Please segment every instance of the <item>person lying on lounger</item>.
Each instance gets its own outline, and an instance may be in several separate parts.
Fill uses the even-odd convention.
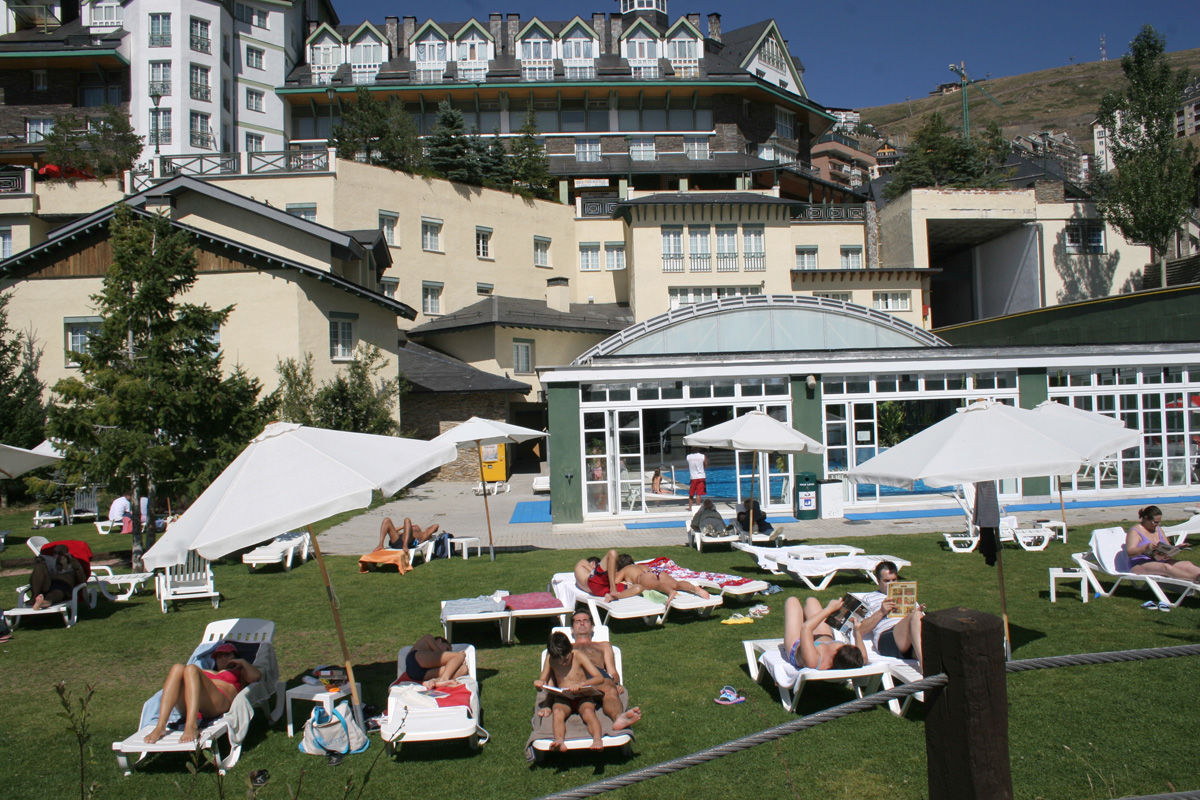
[[[376,550],[383,550],[386,542],[389,549],[401,549],[408,555],[411,542],[421,543],[427,540],[439,530],[439,524],[433,524],[424,529],[412,522],[410,518],[405,518],[401,527],[397,528],[389,517],[384,517],[381,523],[380,536]]]
[[[244,687],[261,679],[261,673],[254,665],[241,658],[236,657],[237,649],[233,643],[226,641],[217,645],[212,652],[213,670],[205,670],[195,664],[176,664],[171,667],[163,685],[158,722],[144,738],[146,743],[155,743],[164,736],[172,709],[179,709],[185,728],[180,738],[181,743],[195,741],[198,735],[198,718],[214,719],[229,711],[236,696]]]
[[[697,512],[692,518],[691,525],[692,530],[701,531],[710,530],[715,533],[720,533],[726,530],[727,526],[722,516],[715,508],[712,499],[706,498]]]
[[[888,614],[895,610],[896,604],[887,598],[887,585],[899,579],[897,565],[890,561],[880,561],[874,571],[877,581],[877,589],[862,596],[862,601],[868,613],[861,623],[861,633],[864,639],[873,636],[875,649],[880,655],[897,658],[915,659],[919,662],[924,662],[921,647],[921,627],[924,614],[924,606],[919,606],[903,618],[889,618]]]
[[[618,568],[616,563],[617,555],[616,550],[610,550],[603,559],[592,557],[579,560],[574,568],[577,585],[581,590],[602,598],[606,601],[628,597],[641,593],[642,589],[641,585],[618,582],[617,578]]]
[[[421,683],[427,688],[454,683],[456,679],[467,674],[466,653],[461,651],[454,651],[450,642],[441,636],[426,635],[417,640],[407,654],[405,661],[405,672],[411,681]]]
[[[616,559],[618,581],[641,586],[644,589],[656,590],[666,594],[668,606],[679,591],[691,593],[705,599],[710,596],[706,590],[687,581],[679,581],[668,574],[655,572],[640,564],[636,564],[629,554],[620,554]]]
[[[48,565],[45,558],[37,556],[30,578],[30,592],[34,599],[33,608],[44,609],[70,598],[75,587],[83,583],[88,579],[87,570],[81,562],[71,555],[66,545],[60,544],[53,549],[54,560],[52,565]]]
[[[802,605],[797,597],[788,597],[785,606],[785,623],[784,656],[788,663],[797,668],[828,669],[857,669],[867,662],[867,653],[859,626],[855,624],[855,645],[841,644],[834,639],[834,632],[825,620],[843,606],[842,598],[836,598],[823,608],[817,598],[809,596]]]
[[[533,682],[535,689],[547,691],[546,700],[536,711],[539,717],[552,716],[553,741],[550,750],[565,751],[566,719],[577,712],[583,720],[592,738],[591,750],[603,749],[603,730],[596,713],[597,703],[602,695],[599,686],[603,679],[596,667],[582,652],[575,651],[566,635],[555,631],[549,638],[546,662],[538,679]],[[613,730],[626,728],[629,724],[616,720]]]
[[[586,609],[579,609],[572,616],[573,650],[586,656],[601,674],[602,680],[594,685],[603,693],[602,706],[604,713],[611,719],[627,727],[641,719],[640,708],[634,707],[622,712],[622,704],[620,699],[621,677],[616,668],[614,652],[609,642],[598,642],[593,639],[595,627],[591,612]]]

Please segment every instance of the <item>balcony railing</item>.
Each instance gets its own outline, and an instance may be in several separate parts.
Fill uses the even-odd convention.
[[[172,43],[172,38],[170,33],[166,33],[152,34],[149,35],[148,47],[170,47]]]
[[[172,140],[172,129],[165,126],[157,130],[152,129],[147,138],[148,145],[159,145],[170,144]]]
[[[554,76],[553,60],[531,60],[522,60],[521,64],[523,81],[548,81],[553,80]]]
[[[488,70],[488,65],[486,61],[459,61],[457,67],[457,77],[459,82],[472,82],[477,83],[486,81]]]
[[[866,207],[861,204],[835,204],[833,205],[803,205],[793,212],[793,220],[799,222],[862,222],[866,220]]]
[[[666,273],[684,272],[684,258],[682,254],[662,254],[662,271]]]
[[[744,270],[747,272],[758,272],[765,271],[765,253],[747,253],[743,255],[744,263]]]
[[[699,59],[671,59],[671,64],[676,78],[694,78],[699,77]]]
[[[716,266],[717,272],[735,272],[739,270],[738,257],[736,253],[730,254],[718,254],[716,258]]]
[[[329,157],[328,150],[311,151],[256,152],[248,154],[247,172],[253,174],[281,172],[327,171],[329,167]]]
[[[205,36],[190,35],[190,46],[191,50],[203,53],[211,53],[211,39]]]
[[[25,173],[23,169],[22,171],[17,173],[0,174],[0,194],[21,194],[25,193]]]
[[[615,207],[618,201],[616,197],[590,198],[586,197],[581,200],[581,217],[610,218],[615,211]]]
[[[712,272],[712,263],[711,254],[707,253],[694,253],[689,255],[690,263],[690,272]]]
[[[353,83],[358,85],[374,83],[381,64],[354,64],[351,69]]]
[[[211,89],[207,84],[193,83],[190,86],[190,96],[192,100],[209,101],[211,98]]]
[[[445,67],[440,64],[435,66],[431,66],[418,64],[416,72],[417,82],[423,84],[433,84],[442,83],[444,79]]]
[[[162,81],[157,81],[151,80],[148,85],[148,96],[152,96],[157,95],[161,97],[170,96],[172,92],[172,86],[170,80]]]
[[[211,150],[215,149],[215,138],[212,133],[193,131],[190,134],[190,146]]]
[[[161,174],[165,176],[184,175],[200,176],[236,174],[239,170],[239,160],[237,154],[200,154],[181,156],[165,156],[160,159],[160,166]],[[193,133],[193,138],[198,134]]]

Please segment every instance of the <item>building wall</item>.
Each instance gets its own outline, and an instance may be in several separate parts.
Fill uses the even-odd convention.
[[[622,220],[586,218],[577,218],[574,222],[576,248],[574,269],[567,272],[570,278],[571,295],[575,302],[628,303],[630,279],[633,267],[634,252],[628,229]],[[584,271],[580,270],[579,245],[586,242],[600,243],[600,271]],[[605,244],[620,242],[625,246],[626,269],[618,271],[608,271],[606,265]]]
[[[817,270],[841,269],[841,247],[858,247],[862,249],[862,263],[864,267],[868,266],[866,247],[866,227],[864,223],[818,223],[796,222],[790,225],[791,242],[793,249],[792,267],[796,266],[795,249],[817,247]]]
[[[236,207],[200,194],[186,193],[178,198],[171,217],[177,221],[238,242],[271,254],[323,269],[330,267],[330,243],[312,236],[297,236],[294,230],[264,217],[246,212]]]
[[[1150,247],[1128,243],[1118,229],[1107,223],[1101,223],[1095,204],[1090,202],[1040,203],[1036,206],[1037,218],[1043,229],[1043,252],[1045,292],[1045,303],[1049,305],[1125,293],[1140,289],[1140,277],[1146,265],[1152,262],[1153,256]],[[1067,227],[1077,220],[1088,220],[1104,226],[1104,253],[1084,255],[1067,253],[1065,234]]]

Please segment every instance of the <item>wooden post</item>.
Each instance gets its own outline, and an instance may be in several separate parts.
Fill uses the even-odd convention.
[[[922,630],[925,675],[947,673],[948,685],[926,692],[926,740],[929,795],[930,800],[1005,800],[1013,797],[1009,759],[1006,675],[1002,623],[996,616],[964,608],[952,608],[925,615]]]

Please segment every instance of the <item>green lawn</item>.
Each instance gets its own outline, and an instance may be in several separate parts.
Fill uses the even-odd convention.
[[[169,664],[188,656],[209,621],[237,615],[274,619],[281,674],[293,685],[308,668],[339,658],[329,611],[316,565],[253,574],[231,559],[214,567],[224,598],[218,611],[200,600],[163,615],[151,593],[124,605],[102,601],[69,631],[52,617],[26,622],[0,651],[0,666],[7,683],[0,709],[0,747],[4,753],[0,797],[68,797],[78,793],[75,742],[57,713],[56,681],[64,681],[77,692],[94,684],[89,780],[98,782],[97,798],[217,797],[212,769],[190,776],[183,756],[159,756],[126,779],[117,768],[109,743],[134,731],[142,702],[157,688]],[[680,756],[796,718],[781,707],[773,691],[749,683],[740,640],[782,635],[782,600],[802,589],[783,577],[783,591],[766,599],[773,613],[750,626],[679,616],[658,629],[634,622],[616,624],[613,639],[623,648],[630,695],[645,711],[631,759],[562,757],[532,768],[523,759],[539,656],[550,625],[539,620],[517,626],[518,645],[501,647],[494,626],[456,626],[457,639],[477,644],[485,725],[493,737],[478,755],[458,743],[406,746],[396,760],[378,762],[363,797],[532,798]],[[1200,770],[1192,749],[1200,705],[1194,690],[1195,659],[1183,658],[1133,664],[1069,668],[1012,675],[1009,680],[1011,761],[1015,793],[1019,798],[1101,798],[1199,788]],[[904,720],[879,708],[617,793],[626,798],[771,796],[811,798],[920,798],[925,796],[923,709],[916,704]],[[570,569],[579,552],[536,551],[425,564],[409,574],[358,574],[354,558],[328,558],[356,668],[367,701],[382,706],[398,648],[439,627],[438,600],[508,589],[512,592],[542,590],[552,572]],[[1048,603],[1047,567],[1068,565],[1070,551],[1084,548],[1088,535],[1076,528],[1070,547],[1055,543],[1043,553],[1004,551],[1015,658],[1197,642],[1200,603],[1190,600],[1171,614],[1141,609],[1148,594],[1136,590],[1083,605],[1064,583],[1058,605]],[[902,576],[920,581],[921,599],[932,609],[961,605],[998,613],[995,573],[979,556],[947,553],[933,534],[855,539],[869,552],[889,552],[914,562]],[[248,772],[267,767],[273,778],[258,798],[286,798],[304,770],[302,798],[338,798],[349,775],[361,780],[380,744],[334,768],[299,752],[281,722],[272,727],[257,721],[238,765],[227,775],[232,795],[242,796]],[[689,567],[757,575],[749,557],[736,551],[696,552],[679,547],[631,550],[636,558],[666,553]],[[24,556],[29,514],[0,514],[0,529],[10,529],[5,566]],[[849,692],[819,684],[804,691],[801,712],[808,713],[849,699]],[[46,533],[84,538],[99,552],[128,548],[127,537],[98,537],[90,524]],[[749,697],[745,704],[725,707],[711,702],[724,684],[732,684]],[[858,578],[836,581],[821,597],[870,587]],[[23,577],[0,578],[0,597],[11,599]],[[735,600],[714,614],[720,620],[739,609]]]

